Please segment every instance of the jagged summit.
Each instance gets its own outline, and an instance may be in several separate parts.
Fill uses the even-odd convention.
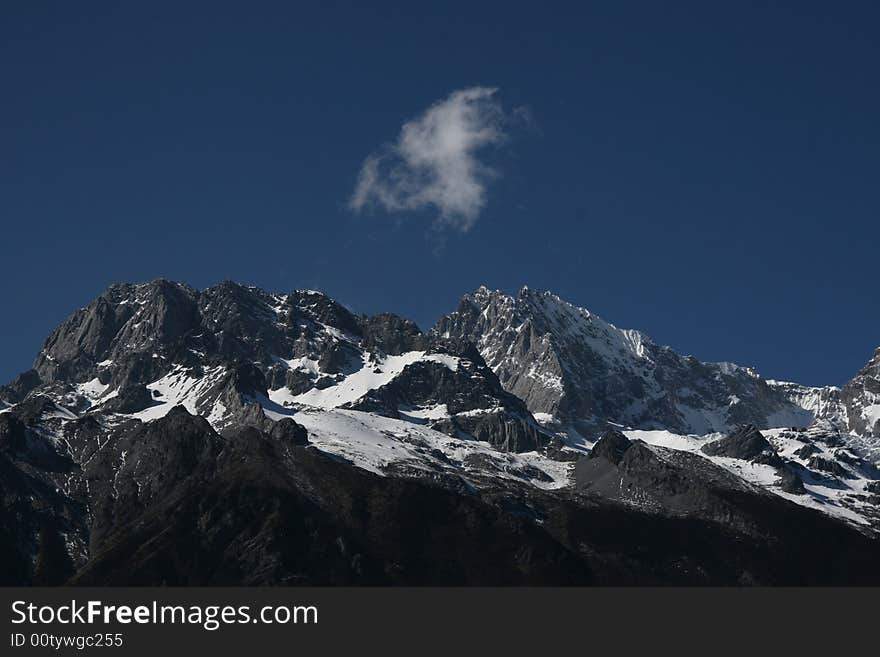
[[[751,422],[763,427],[809,423],[809,413],[765,382],[753,370],[726,363],[704,363],[657,344],[641,331],[619,328],[586,309],[574,305],[549,292],[523,288],[516,297],[483,288],[463,297],[457,309],[436,323],[436,334],[473,340],[506,389],[525,400],[531,411],[543,421],[584,434],[609,422],[644,428],[665,428],[685,434],[727,430],[739,424]]]

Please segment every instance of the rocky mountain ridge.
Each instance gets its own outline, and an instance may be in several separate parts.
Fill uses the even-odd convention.
[[[301,290],[279,295],[228,282],[203,290],[163,280],[113,286],[51,333],[30,370],[0,390],[0,552],[9,559],[2,581],[34,583],[619,583],[636,572],[634,582],[727,583],[795,582],[798,572],[773,560],[767,538],[809,546],[811,559],[830,548],[814,537],[784,529],[793,520],[833,537],[853,568],[874,548],[880,521],[880,486],[873,418],[878,370],[876,358],[845,388],[813,388],[771,381],[736,365],[703,363],[656,345],[640,332],[622,330],[548,293],[523,290],[516,298],[481,288],[427,333],[396,315],[359,316],[320,292]],[[431,573],[416,566],[429,545],[405,535],[433,536],[420,512],[393,497],[409,495],[434,509],[463,560],[455,569]],[[657,562],[582,525],[611,523],[655,528]],[[491,566],[469,541],[474,529],[498,545]],[[678,522],[691,523],[703,547],[681,545],[676,538]],[[816,576],[818,581],[843,582],[837,556]],[[754,554],[732,554],[744,535],[762,544]],[[729,553],[747,577],[713,561],[717,552]],[[756,561],[758,555],[788,574],[780,579]],[[359,496],[384,514],[376,516],[354,500]]]
[[[529,408],[545,424],[573,434],[591,434],[604,427],[616,425],[641,429],[664,429],[678,433],[702,435],[730,430],[747,423],[763,428],[808,425],[817,420],[827,420],[855,436],[872,438],[880,415],[876,397],[880,379],[880,348],[869,365],[842,389],[829,386],[818,388],[765,379],[753,369],[730,363],[706,363],[658,345],[640,331],[619,328],[549,292],[524,288],[515,296],[482,287],[462,298],[456,310],[440,319],[431,332],[441,337],[472,340],[506,389],[524,400]]]
[[[201,291],[161,279],[144,285],[114,285],[91,304],[75,313],[48,337],[31,370],[0,391],[0,398],[11,404],[38,389],[50,393],[76,413],[98,407],[147,419],[156,417],[180,402],[222,427],[254,411],[248,407],[271,398],[290,404],[300,403],[326,408],[359,408],[397,418],[402,411],[424,415],[452,432],[470,432],[512,451],[528,451],[553,440],[539,426],[520,400],[505,391],[474,349],[466,342],[438,339],[422,333],[412,322],[389,314],[360,318],[322,293],[308,291],[274,294],[228,282]]]

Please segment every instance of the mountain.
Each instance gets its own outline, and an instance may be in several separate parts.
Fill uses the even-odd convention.
[[[440,320],[433,330],[439,336],[472,341],[508,391],[523,399],[534,414],[547,424],[585,436],[610,423],[644,429],[666,429],[677,433],[698,434],[725,431],[749,422],[760,427],[807,425],[814,419],[812,412],[780,387],[764,380],[752,369],[726,363],[704,363],[654,343],[647,335],[635,330],[619,329],[587,310],[575,306],[550,293],[523,288],[516,297],[482,287],[463,297],[456,310]]]
[[[160,417],[178,403],[210,419],[214,426],[223,427],[264,408],[303,405],[327,409],[344,408],[366,410],[395,419],[404,415],[443,427],[447,432],[466,432],[510,451],[530,451],[549,440],[520,400],[505,391],[470,344],[438,339],[422,334],[413,323],[391,315],[359,318],[325,295],[307,290],[278,296],[229,282],[201,291],[163,280],[146,284],[113,286],[91,304],[77,312],[50,335],[31,370],[0,394],[8,400],[17,401],[35,389],[46,391],[76,412],[99,408],[147,420]]]
[[[878,583],[877,544],[880,527],[880,479],[876,433],[877,357],[842,390],[768,381],[749,368],[698,361],[657,345],[639,331],[622,330],[548,293],[525,289],[514,297],[480,288],[427,333],[396,315],[359,316],[323,293],[302,289],[279,295],[229,281],[203,290],[162,280],[113,286],[52,331],[30,369],[0,391],[0,582],[8,584],[719,584]]]
[[[874,351],[872,359],[855,377],[842,388],[840,395],[845,414],[847,426],[852,433],[866,438],[868,443],[875,449],[880,440],[880,347]]]

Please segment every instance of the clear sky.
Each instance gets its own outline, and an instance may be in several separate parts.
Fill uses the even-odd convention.
[[[0,351],[0,381],[28,367],[50,329],[113,282],[170,278],[203,287],[228,278],[277,291],[306,287],[322,289],[359,312],[394,311],[428,326],[479,284],[514,292],[523,285],[551,290],[621,326],[643,329],[657,341],[704,360],[728,360],[755,366],[767,376],[816,384],[841,384],[866,362],[880,340],[878,277],[880,126],[878,3],[869,2],[527,2],[322,2],[3,3],[0,7],[0,277],[3,293]],[[473,127],[491,126],[494,133],[456,135],[455,91],[493,88]],[[364,162],[370,156],[384,168],[358,201],[355,197]],[[432,126],[452,139],[451,155],[432,147]],[[425,139],[408,149],[399,136],[406,121]]]

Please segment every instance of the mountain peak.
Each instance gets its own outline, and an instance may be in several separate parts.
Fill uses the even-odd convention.
[[[553,293],[524,286],[516,296],[482,290],[466,299],[457,311],[440,320],[434,330],[442,335],[473,341],[507,389],[527,402],[530,411],[549,422],[589,432],[610,422],[641,428],[663,428],[690,434],[727,430],[750,421],[763,427],[784,417],[793,425],[809,420],[809,412],[790,401],[783,390],[769,386],[752,370],[727,364],[704,363],[655,344],[647,335],[635,329],[621,329],[588,310],[572,304]]]

